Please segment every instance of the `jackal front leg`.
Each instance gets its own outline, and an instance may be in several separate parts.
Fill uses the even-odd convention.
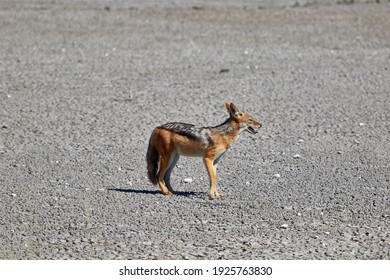
[[[213,160],[208,158],[204,158],[204,162],[210,179],[210,189],[209,193],[210,199],[214,199],[219,198],[223,195],[217,192],[216,181],[216,169],[213,163]]]

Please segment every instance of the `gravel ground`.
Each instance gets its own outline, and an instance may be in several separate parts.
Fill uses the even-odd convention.
[[[167,1],[162,4],[122,1],[62,1],[14,0],[0,3],[0,259],[390,259],[390,12],[390,3],[341,5],[333,1],[262,1],[260,5],[250,1],[230,1],[224,5],[219,1]],[[219,124],[227,117],[224,101],[232,101],[264,123],[259,136],[245,135],[231,148],[219,166],[218,184],[225,197],[221,200],[208,200],[208,176],[200,158],[181,158],[172,176],[173,185],[178,195],[166,197],[146,179],[145,155],[150,134],[155,126],[171,121],[182,121],[206,126]]]

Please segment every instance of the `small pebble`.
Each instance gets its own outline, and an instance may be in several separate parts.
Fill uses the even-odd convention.
[[[16,194],[14,193],[12,193],[11,196],[16,197]]]
[[[288,224],[282,224],[280,227],[280,228],[285,229],[289,228],[288,227]]]
[[[248,180],[246,183],[246,186],[249,186],[250,184],[250,182]]]
[[[298,159],[302,156],[298,154],[295,154],[293,157],[293,158]]]
[[[280,178],[282,176],[279,174],[275,174],[274,177],[276,178]]]
[[[254,249],[261,249],[261,247],[262,247],[260,243],[256,242],[251,242],[250,245],[251,248]]]
[[[190,183],[194,180],[191,178],[185,178],[182,180],[186,183]]]
[[[361,123],[363,122],[359,123],[359,126],[364,126],[365,124],[366,123]]]

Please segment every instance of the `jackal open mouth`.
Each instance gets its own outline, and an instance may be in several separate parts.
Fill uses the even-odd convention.
[[[248,126],[247,129],[247,131],[251,133],[252,134],[257,134],[258,132],[259,127],[255,127],[257,128],[250,126]]]

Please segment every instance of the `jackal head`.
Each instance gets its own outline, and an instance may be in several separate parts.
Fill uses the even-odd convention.
[[[263,125],[261,123],[255,120],[249,115],[243,112],[233,103],[225,103],[226,108],[231,118],[238,124],[240,129],[240,133],[246,131],[252,133],[250,134],[254,134],[258,133],[258,129]]]

